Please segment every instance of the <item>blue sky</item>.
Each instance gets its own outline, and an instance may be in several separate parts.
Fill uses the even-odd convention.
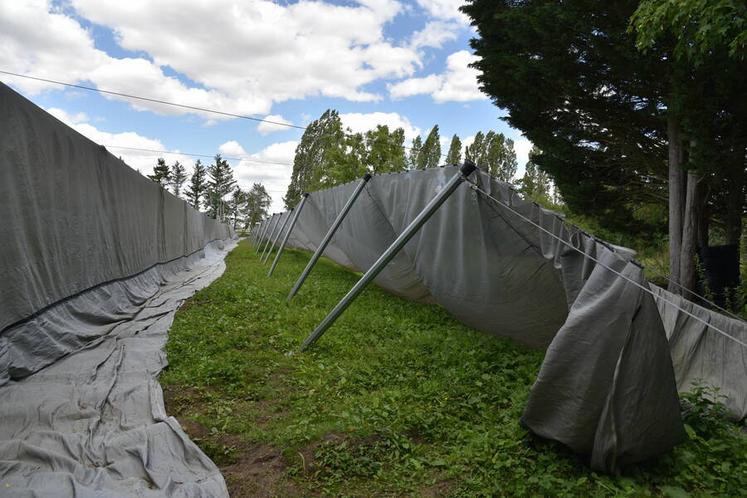
[[[344,124],[357,132],[383,124],[403,127],[409,140],[438,123],[444,143],[456,132],[464,141],[479,131],[496,130],[515,140],[521,171],[530,144],[498,118],[504,114],[478,91],[468,41],[475,34],[458,10],[459,0],[264,1],[212,0],[111,1],[93,0],[48,1],[29,0],[0,4],[0,66],[4,70],[186,104],[304,125],[330,107],[340,111]],[[88,137],[104,145],[143,173],[149,173],[159,154],[115,148],[121,146],[180,151],[165,157],[191,165],[195,159],[183,153],[215,154],[246,158],[231,163],[243,188],[261,180],[270,191],[277,211],[290,177],[290,166],[262,162],[290,163],[302,130],[262,126],[250,121],[198,113],[4,76],[2,80]]]

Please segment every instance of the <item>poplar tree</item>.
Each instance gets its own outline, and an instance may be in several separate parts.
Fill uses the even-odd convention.
[[[405,140],[403,128],[398,128],[390,133],[388,125],[378,125],[374,130],[370,130],[365,133],[365,146],[366,152],[365,163],[371,173],[378,174],[385,173],[400,172],[407,169],[407,162],[405,157],[404,140]]]
[[[347,142],[338,111],[328,108],[321,117],[308,125],[296,149],[290,183],[284,199],[285,206],[289,209],[295,206],[299,201],[303,192],[317,190],[333,184],[337,176],[333,170],[346,160],[346,149],[351,144]]]
[[[462,143],[458,135],[454,134],[452,138],[446,160],[446,164],[457,165],[461,164],[462,153],[461,151],[462,147]]]
[[[412,141],[408,157],[408,165],[409,169],[419,169],[420,159],[423,149],[423,145],[421,137],[418,134]]]
[[[440,163],[441,149],[439,131],[438,125],[434,125],[423,144],[421,152],[418,157],[418,165],[417,169],[424,169],[437,167]]]

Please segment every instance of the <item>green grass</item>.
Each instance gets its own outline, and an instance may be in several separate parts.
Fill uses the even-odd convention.
[[[221,466],[240,461],[242,448],[251,453],[253,445],[272,446],[283,456],[282,477],[292,484],[293,493],[356,496],[387,495],[441,496],[550,495],[636,496],[741,495],[747,487],[747,440],[736,425],[724,422],[721,411],[697,393],[689,397],[687,420],[690,440],[659,460],[628,469],[620,477],[593,473],[582,460],[556,444],[531,437],[518,421],[544,354],[468,329],[438,306],[411,303],[373,287],[365,291],[309,353],[298,353],[300,343],[359,277],[323,259],[291,305],[284,303],[288,291],[310,256],[305,253],[287,251],[272,279],[246,241],[228,256],[225,275],[195,296],[177,313],[167,348],[170,366],[160,379],[173,399],[168,409],[182,420],[197,422],[207,431],[197,441]]]

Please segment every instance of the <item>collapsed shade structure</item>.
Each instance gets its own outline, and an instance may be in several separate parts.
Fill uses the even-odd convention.
[[[652,292],[630,250],[613,247],[564,222],[558,214],[524,200],[508,186],[482,172],[475,181],[482,194],[466,185],[456,190],[376,279],[376,284],[394,293],[418,301],[439,303],[461,321],[477,329],[514,340],[547,352],[521,420],[534,433],[562,442],[577,452],[589,455],[592,468],[609,471],[662,454],[684,439],[674,368],[667,339],[685,314],[659,293]],[[355,271],[366,271],[457,171],[457,167],[447,167],[374,177],[369,181],[325,251],[327,257]],[[311,194],[287,243],[293,247],[314,251],[359,183],[355,182]],[[698,331],[706,341],[724,338],[706,328]],[[661,318],[664,312],[677,318],[667,319],[668,331]],[[744,364],[738,373],[744,379]]]
[[[228,496],[225,483],[217,468],[184,433],[175,419],[165,413],[161,388],[156,379],[166,364],[163,348],[176,308],[188,297],[217,278],[223,271],[223,257],[233,244],[229,227],[199,213],[107,152],[0,83],[0,357],[0,477],[3,496]]]

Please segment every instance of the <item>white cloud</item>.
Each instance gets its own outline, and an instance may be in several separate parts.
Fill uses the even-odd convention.
[[[457,9],[466,3],[464,0],[417,0],[417,3],[432,17],[445,20],[454,20],[464,24],[469,24],[469,18]]]
[[[258,124],[257,129],[261,135],[266,135],[273,132],[280,131],[286,131],[290,128],[284,126],[267,122],[267,121],[271,121],[277,123],[292,124],[291,121],[287,120],[281,115],[268,115],[263,119],[267,120]]]
[[[362,0],[356,5],[346,6],[323,2],[302,1],[290,4],[281,4],[266,0],[239,2],[232,0],[191,0],[133,1],[71,0],[70,5],[81,17],[112,30],[119,46],[135,53],[146,53],[147,57],[116,58],[95,47],[91,34],[77,20],[49,1],[0,2],[0,66],[18,72],[74,82],[90,81],[101,88],[242,114],[268,114],[274,102],[313,96],[337,97],[353,101],[374,101],[382,97],[363,88],[376,80],[408,77],[421,64],[418,52],[407,45],[396,46],[384,37],[383,28],[403,9],[398,1],[391,0]],[[201,113],[153,103],[135,102],[134,107],[168,114]],[[30,93],[50,88],[50,84],[10,78],[10,82]],[[164,72],[167,67],[188,78],[181,80]]]
[[[375,129],[377,125],[387,125],[391,131],[397,128],[403,128],[405,134],[406,142],[411,141],[415,136],[420,135],[421,131],[418,127],[414,126],[407,118],[396,113],[372,112],[374,113],[344,113],[339,115],[344,127],[349,128],[355,133],[363,133],[371,129]]]
[[[516,178],[520,178],[524,175],[526,163],[528,162],[529,151],[530,152],[533,145],[528,139],[521,137],[523,138],[516,139],[514,143],[514,149],[516,153],[517,161],[518,165],[517,169]]]
[[[454,101],[462,102],[485,99],[485,95],[480,92],[477,81],[478,71],[468,66],[478,58],[465,50],[452,53],[447,59],[447,69],[442,75],[430,75],[420,78],[411,78],[388,86],[391,97],[396,99],[421,94],[431,94],[433,99],[439,103]]]
[[[249,154],[239,142],[233,140],[222,144],[219,148],[220,152],[230,157],[246,158],[239,161],[233,160],[229,161],[234,171],[234,177],[241,188],[245,190],[250,189],[253,183],[262,182],[272,198],[271,212],[278,212],[284,210],[283,197],[287,191],[290,180],[295,152],[298,142],[290,141],[274,143],[255,153]]]
[[[443,44],[449,41],[456,40],[458,31],[462,28],[459,24],[453,22],[433,21],[429,21],[421,31],[414,33],[409,44],[416,49],[428,47],[441,48]]]

